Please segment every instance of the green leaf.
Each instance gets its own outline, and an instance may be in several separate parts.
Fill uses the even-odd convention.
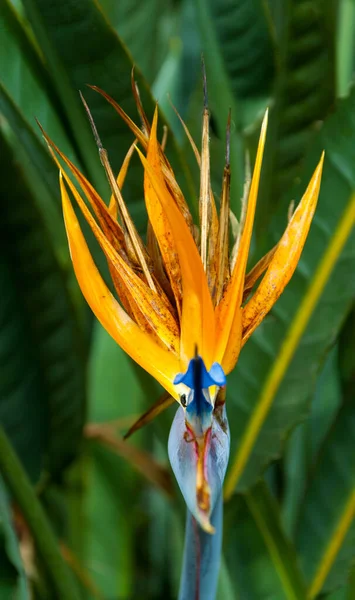
[[[230,157],[233,174],[231,180],[231,208],[236,214],[240,214],[240,204],[239,200],[242,196],[244,180],[243,165],[244,158],[243,153],[243,145],[240,133],[241,125],[241,111],[238,103],[233,95],[230,83],[216,35],[207,3],[203,0],[196,0],[198,19],[201,32],[203,57],[205,57],[208,80],[208,102],[217,127],[218,137],[224,140],[228,114],[230,109],[236,130],[231,130],[230,141]]]
[[[354,362],[355,342],[355,305],[343,327],[339,341],[339,350],[338,359],[342,391],[344,400],[351,400],[355,387],[355,366]]]
[[[246,489],[256,480],[267,463],[279,456],[284,441],[291,428],[305,417],[321,361],[329,348],[334,342],[353,301],[355,290],[354,270],[355,260],[355,236],[353,230],[355,206],[354,150],[355,146],[355,90],[350,97],[340,103],[336,112],[328,119],[309,152],[301,186],[303,191],[324,147],[326,154],[320,198],[309,236],[297,269],[292,280],[270,314],[248,342],[242,352],[236,369],[229,379],[229,399],[228,412],[231,425],[232,443],[231,468],[227,486],[227,494],[231,493],[238,481],[239,489]],[[278,241],[286,223],[286,215],[280,210],[271,229],[270,248]],[[290,198],[302,196],[298,189],[291,191]]]
[[[134,62],[139,68],[148,82],[152,84],[168,50],[168,39],[172,32],[174,21],[176,17],[172,0],[149,0],[142,3],[138,0],[125,0],[118,2],[114,0],[98,0],[109,20],[128,49]]]
[[[83,0],[79,3],[74,0],[67,0],[64,10],[58,11],[58,3],[54,0],[24,0],[24,5],[56,83],[57,89],[67,109],[67,116],[70,121],[88,173],[90,178],[108,198],[107,185],[102,183],[104,176],[95,145],[91,136],[82,122],[86,117],[83,107],[79,106],[78,89],[83,92],[91,110],[104,146],[107,150],[114,171],[118,171],[129,147],[134,139],[127,127],[103,97],[86,87],[87,84],[97,85],[115,99],[132,118],[136,118],[136,108],[131,89],[131,79],[132,61],[125,48],[97,5],[93,0]],[[136,224],[142,232],[146,219],[143,201],[143,169],[136,155],[132,161],[124,191],[124,196]],[[179,152],[173,138],[169,136],[168,154],[173,166],[176,170],[180,185],[194,195],[193,190],[189,189],[190,181],[183,158]],[[152,117],[155,105],[145,82],[136,68],[135,75],[148,117]],[[161,126],[165,119],[160,118]]]
[[[309,599],[315,598],[320,591],[328,592],[344,583],[354,557],[355,537],[355,459],[354,448],[355,426],[355,412],[353,403],[346,403],[341,409],[335,424],[325,442],[307,489],[297,527],[297,546],[301,559],[302,567],[309,586]]]
[[[305,597],[305,587],[298,568],[295,550],[286,538],[282,529],[277,505],[264,483],[261,483],[244,495],[235,497],[226,511],[225,544],[225,554],[230,575],[242,598],[254,598],[260,600],[272,598],[279,600],[300,600]]]
[[[1,472],[18,508],[23,517],[42,563],[45,568],[55,596],[69,600],[78,600],[78,594],[74,579],[60,552],[58,541],[54,535],[43,509],[17,455],[14,450],[1,424],[0,427],[0,466]]]
[[[8,278],[2,287],[6,292],[2,326],[4,334],[4,355],[6,359],[7,377],[2,379],[3,389],[1,399],[2,421],[16,448],[25,464],[34,462],[30,472],[34,478],[41,464],[53,473],[61,470],[74,456],[80,443],[85,407],[85,353],[83,349],[83,335],[75,308],[67,286],[66,275],[58,261],[39,209],[27,187],[22,170],[15,160],[10,146],[1,135],[0,167],[3,198],[1,206],[1,254],[6,265]]]
[[[30,596],[27,579],[22,562],[19,550],[19,545],[11,515],[11,510],[4,483],[0,476],[0,573],[0,595],[3,600],[10,600],[15,597],[18,600],[29,600]]]
[[[58,182],[58,173],[53,161],[52,161],[48,152],[35,134],[35,130],[30,126],[21,113],[18,107],[8,93],[3,85],[0,83],[0,111],[10,124],[19,141],[31,160],[33,165],[42,175],[44,183],[49,191],[57,200],[58,206],[60,201],[60,196]]]
[[[11,438],[16,451],[21,458],[31,479],[36,481],[39,477],[43,454],[47,440],[47,434],[45,424],[45,404],[42,391],[40,394],[40,370],[32,351],[29,328],[18,297],[12,269],[5,261],[3,252],[1,252],[0,267],[0,282],[2,292],[0,296],[0,327],[1,333],[0,356],[2,368],[2,375],[0,381],[0,421],[6,428],[8,434]]]
[[[247,103],[253,101],[265,102],[272,89],[275,67],[274,49],[270,25],[266,11],[266,4],[260,0],[223,0],[217,3],[210,0],[207,2],[209,9],[211,22],[215,30],[224,65],[230,81],[230,85],[233,95],[241,101],[242,109],[247,108]]]
[[[271,216],[280,202],[286,211],[291,198],[285,192],[300,174],[305,155],[317,131],[319,124],[332,110],[335,102],[335,42],[336,4],[332,1],[325,3],[321,0],[289,0],[282,4],[280,30],[278,42],[278,58],[279,68],[274,91],[274,102],[271,108],[268,135],[265,151],[261,191],[262,206],[257,217],[257,226],[260,233],[264,233]]]
[[[346,96],[354,76],[355,66],[355,3],[351,0],[341,0],[339,3],[339,11],[337,33],[337,90],[339,96]]]
[[[71,142],[68,136],[68,124],[54,85],[39,48],[35,43],[25,19],[18,14],[8,0],[0,0],[0,17],[2,66],[0,76],[0,81],[3,89],[10,98],[13,104],[17,106],[23,118],[40,140],[42,135],[35,122],[35,117],[39,120],[44,128],[50,131],[62,148],[72,159],[76,159]],[[42,176],[47,179],[45,171]],[[2,102],[1,110],[5,110]]]
[[[338,347],[334,347],[330,352],[318,377],[314,394],[311,403],[310,419],[302,423],[293,431],[286,448],[284,476],[285,476],[285,488],[283,500],[283,514],[287,531],[293,533],[304,494],[307,477],[317,456],[320,447],[336,418],[342,399],[338,366]]]
[[[227,566],[223,555],[222,557],[219,578],[218,582],[217,595],[216,600],[239,600],[240,596],[236,592],[235,587],[233,586],[231,574]]]
[[[58,171],[47,150],[38,138],[35,132],[25,119],[16,105],[8,94],[5,88],[0,84],[0,112],[6,119],[16,139],[13,144],[18,150],[23,168],[26,172],[28,185],[32,192],[40,209],[43,219],[53,241],[53,246],[64,269],[69,267],[70,259],[64,225],[58,227],[58,223],[62,223],[61,204],[58,181]],[[73,270],[70,265],[70,272]]]
[[[284,466],[285,488],[283,498],[283,514],[287,531],[291,533],[294,529],[304,494],[308,473],[316,459],[320,447],[336,418],[342,400],[338,364],[338,348],[334,347],[329,354],[317,380],[316,388],[311,404],[310,418],[305,422],[300,424],[293,432],[287,444]]]
[[[109,450],[95,444],[89,474],[90,485],[86,499],[85,563],[93,579],[105,597],[130,598],[134,596],[134,556],[137,527],[144,517],[140,501],[140,490],[144,481],[123,458],[119,458]],[[136,366],[100,325],[96,322],[91,351],[89,374],[89,420],[95,422],[102,422],[119,420],[122,422],[121,433],[128,428],[129,418],[133,418],[145,410],[149,401],[157,398],[159,394],[159,385],[140,370],[140,377]],[[142,443],[143,435],[149,436],[149,430],[137,433],[132,440]]]

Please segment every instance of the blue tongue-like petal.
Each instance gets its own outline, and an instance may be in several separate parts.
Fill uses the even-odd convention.
[[[191,439],[187,433],[185,417],[183,409],[179,407],[174,418],[169,435],[168,450],[169,457],[172,468],[188,509],[203,529],[211,534],[210,518],[219,497],[221,493],[229,457],[230,441],[228,423],[224,406],[218,420],[212,413],[211,424],[211,434],[205,443],[199,444]],[[198,461],[200,452],[203,456],[205,482],[206,486],[205,490],[208,494],[208,507],[200,506],[197,484]]]
[[[214,363],[208,372],[201,357],[197,355],[191,360],[185,373],[180,373],[175,377],[174,384],[182,383],[193,391],[184,412],[182,408],[178,409],[170,431],[168,447],[170,462],[188,508],[203,529],[208,532],[212,532],[213,528],[210,523],[210,517],[218,497],[220,496],[229,456],[229,435],[228,424],[224,407],[219,409],[219,418],[214,414],[214,405],[210,398],[209,391],[210,386],[223,387],[226,383],[226,378],[222,368],[218,363]]]
[[[187,371],[184,373],[177,374],[174,380],[174,384],[182,383],[194,390],[196,386],[196,371],[199,370],[200,385],[203,390],[214,385],[221,387],[226,384],[226,378],[223,370],[220,364],[215,361],[208,372],[202,358],[198,356],[190,360]]]

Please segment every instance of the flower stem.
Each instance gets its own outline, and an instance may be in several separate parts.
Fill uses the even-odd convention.
[[[55,537],[44,511],[33,489],[23,468],[10,443],[2,427],[0,425],[0,471],[7,485],[9,491],[18,505],[31,533],[39,554],[51,580],[56,597],[67,600],[78,600],[79,598],[75,581],[60,552],[58,541]]]
[[[216,532],[213,534],[209,534],[203,531],[189,511],[187,511],[183,563],[182,573],[180,583],[179,600],[215,600],[217,588],[221,554],[223,519],[223,502],[221,493],[217,501],[211,517],[211,523],[215,528]]]

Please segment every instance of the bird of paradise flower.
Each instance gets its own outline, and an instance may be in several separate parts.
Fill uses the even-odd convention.
[[[258,191],[267,126],[268,114],[264,115],[251,183],[246,190],[237,237],[230,246],[230,204],[229,117],[227,129],[227,147],[219,212],[211,189],[209,145],[209,112],[204,106],[201,155],[182,120],[200,168],[199,229],[194,223],[188,206],[166,155],[164,145],[157,138],[158,108],[150,124],[141,104],[137,88],[132,86],[143,127],[138,127],[114,100],[96,86],[92,88],[107,99],[131,129],[136,139],[130,148],[116,180],[88,108],[84,100],[112,193],[108,207],[90,183],[44,132],[43,133],[59,169],[64,218],[73,267],[82,293],[99,321],[118,344],[165,388],[169,396],[144,416],[144,423],[175,400],[179,405],[169,436],[169,458],[188,509],[180,598],[214,598],[217,580],[222,524],[222,488],[229,456],[229,428],[225,409],[226,377],[235,366],[242,347],[273,306],[293,275],[306,240],[318,199],[323,162],[323,154],[298,206],[290,218],[285,231],[278,244],[247,273],[247,264]],[[133,150],[138,152],[144,171],[144,195],[148,218],[147,244],[139,237],[121,193]],[[68,194],[68,187],[106,256],[117,298],[107,287],[92,258]],[[76,187],[59,162],[58,156],[63,160],[81,190]],[[262,278],[254,293],[254,285]]]

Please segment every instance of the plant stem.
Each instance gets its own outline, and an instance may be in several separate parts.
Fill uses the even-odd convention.
[[[215,507],[211,516],[211,523],[215,528],[216,532],[213,534],[209,534],[203,531],[189,511],[187,511],[183,563],[179,594],[179,600],[215,600],[217,588],[221,554],[223,522],[223,500],[221,494],[218,499]]]
[[[37,549],[50,578],[57,598],[61,600],[78,600],[79,598],[75,581],[60,552],[58,541],[53,532],[42,507],[33,489],[23,468],[10,443],[2,427],[0,425],[0,472],[4,478],[8,488],[19,507],[23,515],[31,533]]]

